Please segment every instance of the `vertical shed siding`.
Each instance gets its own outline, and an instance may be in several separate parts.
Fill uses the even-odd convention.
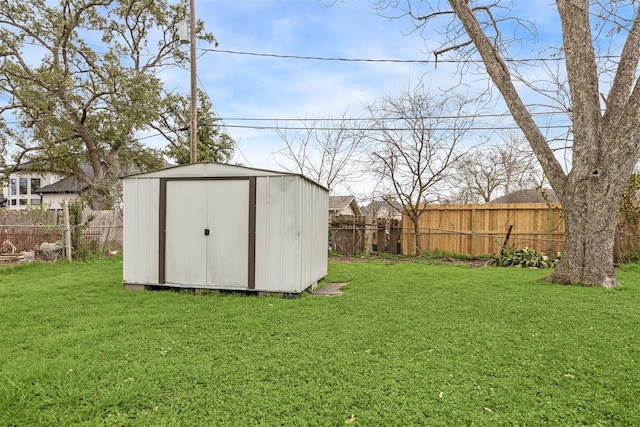
[[[124,209],[123,214],[123,282],[128,283],[158,283],[158,240],[159,218],[158,214],[159,196],[159,179],[132,179],[124,181],[123,186]]]
[[[256,289],[270,291],[294,290],[296,286],[296,254],[298,250],[297,236],[296,197],[295,177],[285,176],[276,176],[274,177],[258,177],[256,183],[257,189],[256,206]]]
[[[328,191],[298,176],[272,176],[257,178],[256,243],[256,290],[300,292],[327,275],[328,207]]]
[[[270,188],[276,184],[270,182],[269,178],[261,177],[256,179],[256,246],[255,250],[256,258],[255,272],[256,276],[255,281],[255,288],[261,290],[266,290],[268,283],[279,278],[271,279],[269,278],[276,273],[281,262],[277,255],[280,253],[278,248],[272,247],[273,242],[270,241],[269,236],[273,234],[277,234],[281,226],[278,213],[281,208],[279,191],[272,195]]]
[[[297,279],[300,266],[296,261],[300,248],[299,238],[300,234],[300,228],[299,213],[297,209],[298,204],[297,201],[300,196],[298,192],[297,183],[301,178],[298,176],[283,176],[284,191],[282,192],[285,207],[282,214],[283,218],[283,231],[282,236],[284,244],[282,250],[283,263],[281,267],[282,283],[285,284],[284,288],[295,292],[301,292],[300,284]],[[270,283],[270,290],[276,290],[279,285],[276,283]]]
[[[305,180],[299,180],[299,197],[297,209],[301,218],[300,249],[298,253],[298,264],[300,265],[298,283],[302,285],[301,291],[327,275],[328,237],[328,191],[323,188]]]

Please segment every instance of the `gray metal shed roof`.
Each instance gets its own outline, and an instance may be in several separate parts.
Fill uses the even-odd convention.
[[[254,176],[258,177],[263,176],[299,176],[306,180],[324,188],[323,186],[312,180],[302,175],[294,173],[255,168],[238,165],[232,165],[220,163],[206,162],[200,162],[191,164],[173,166],[150,172],[129,175],[122,178],[125,179],[150,178],[169,178],[192,177],[241,177]]]

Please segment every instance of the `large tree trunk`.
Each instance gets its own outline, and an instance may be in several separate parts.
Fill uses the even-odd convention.
[[[416,255],[418,255],[422,253],[421,242],[421,236],[420,229],[419,220],[416,220],[413,222],[414,226],[415,235],[416,247]]]
[[[619,206],[619,196],[617,191],[610,191],[613,186],[607,185],[603,189],[599,177],[592,177],[574,186],[573,191],[567,192],[562,202],[566,228],[565,245],[561,260],[556,269],[548,278],[550,281],[569,284],[581,284],[591,286],[601,286],[612,288],[618,285],[614,270],[614,250],[615,234],[618,222]]]
[[[416,255],[422,254],[421,241],[420,222],[420,218],[410,214],[407,214],[408,217],[412,223],[413,224],[415,239]]]
[[[563,257],[556,270],[549,277],[550,281],[609,287],[615,287],[618,283],[614,275],[613,247],[619,212],[619,200],[640,155],[638,118],[640,114],[640,84],[636,78],[640,55],[640,8],[636,10],[631,29],[624,28],[628,34],[621,53],[613,83],[605,100],[606,107],[603,115],[598,66],[594,46],[598,45],[591,32],[593,14],[589,0],[556,0],[562,28],[563,44],[571,102],[572,136],[572,171],[566,174],[514,85],[511,74],[496,45],[488,38],[467,0],[448,0],[480,54],[491,78],[502,94],[514,119],[525,134],[548,179],[561,201],[565,215],[566,239]]]

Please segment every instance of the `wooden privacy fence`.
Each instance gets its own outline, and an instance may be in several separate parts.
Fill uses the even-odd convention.
[[[395,219],[388,219],[380,218],[375,225],[372,226],[372,248],[373,252],[381,253],[398,254],[402,253],[402,244],[401,240],[402,236],[402,221]]]
[[[122,210],[85,210],[83,213],[83,219],[85,222],[90,215],[93,219],[89,223],[89,227],[83,232],[83,240],[86,239],[85,243],[94,242],[103,249],[118,249],[122,248],[123,235],[122,214]]]
[[[332,218],[331,220],[329,236],[329,245],[332,250],[340,253],[346,256],[354,256],[355,254],[364,252],[366,236],[366,217],[362,216],[339,215]]]
[[[357,254],[372,251],[378,253],[400,254],[402,245],[402,221],[395,219],[378,219],[375,223],[371,224],[366,222],[366,217],[362,216],[343,215],[333,217],[331,220],[329,236],[329,245],[330,249],[345,256],[353,256]]]
[[[510,228],[511,230],[507,246],[520,249],[527,247],[547,253],[554,253],[563,251],[565,226],[561,208],[559,204],[548,205],[543,203],[524,203],[520,204],[445,205],[429,206],[420,218],[420,242],[423,251],[439,251],[472,255],[489,255],[499,253]],[[415,232],[413,224],[405,214],[402,240],[404,254],[416,254]]]

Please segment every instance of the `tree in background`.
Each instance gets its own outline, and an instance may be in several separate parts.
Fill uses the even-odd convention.
[[[135,136],[141,131],[150,130],[152,122],[161,127],[160,113],[170,99],[158,74],[165,67],[185,59],[176,34],[177,23],[186,17],[185,5],[170,5],[164,0],[59,0],[58,5],[46,0],[23,2],[0,0],[0,96],[10,100],[0,111],[4,119],[11,112],[18,122],[17,126],[0,126],[1,139],[13,145],[16,164],[27,159],[32,166],[65,175],[74,175],[81,182],[89,185],[87,197],[94,209],[109,207],[112,197],[111,191],[121,171],[133,168],[146,169],[157,167],[162,163],[160,152],[148,149]],[[213,36],[204,32],[203,23],[198,22],[198,38],[212,43]],[[88,172],[82,168],[83,163],[91,165]]]
[[[345,112],[339,120],[325,119],[300,119],[300,128],[292,129],[286,127],[276,129],[285,146],[275,153],[275,161],[286,170],[304,175],[332,191],[338,186],[347,187],[361,176],[359,158],[364,147],[365,134],[358,124],[360,119],[351,119],[347,117]]]
[[[525,139],[512,132],[505,132],[502,137],[503,144],[483,148],[479,147],[473,148],[465,154],[456,167],[457,180],[453,185],[458,188],[453,198],[457,203],[485,203],[495,198],[509,193],[515,190],[535,188],[542,186],[541,173],[534,155]]]
[[[562,53],[564,66],[560,76],[533,80],[517,68],[523,65],[516,60],[524,37],[535,36],[535,28],[526,20],[527,16],[517,16],[507,1],[449,0],[445,2],[420,2],[416,0],[405,0],[392,3],[396,10],[412,19],[417,27],[425,32],[439,21],[443,24],[436,31],[442,44],[433,51],[437,57],[452,52],[460,52],[463,69],[467,74],[473,63],[467,60],[478,58],[505,102],[513,118],[525,135],[563,207],[566,229],[566,241],[561,262],[549,277],[551,282],[614,287],[618,285],[614,269],[613,249],[619,202],[640,155],[640,86],[636,75],[640,58],[640,3],[633,1],[556,0],[556,10],[563,40],[559,46],[545,46],[546,52]],[[532,110],[537,106],[525,104],[524,93],[533,90],[546,99],[545,111],[563,112],[572,125],[567,137],[571,151],[570,165],[566,170],[558,159],[553,147],[555,141],[536,120]],[[531,3],[524,6],[519,3],[520,11],[539,6]],[[381,7],[390,7],[388,2],[380,1]]]
[[[369,132],[371,156],[371,172],[379,178],[386,194],[394,194],[404,207],[404,212],[413,225],[417,253],[422,252],[421,241],[420,219],[428,204],[443,200],[443,191],[448,191],[445,185],[453,173],[454,167],[461,157],[460,145],[473,123],[473,116],[466,109],[470,102],[456,95],[445,94],[438,97],[430,95],[420,83],[413,90],[406,90],[396,97],[388,96],[370,106],[372,128]]]
[[[197,161],[225,163],[230,161],[234,153],[235,141],[226,133],[222,130],[218,123],[219,119],[215,116],[213,106],[208,96],[202,91],[198,89],[197,132]],[[189,127],[190,99],[179,96],[168,97],[167,107],[161,118],[162,126],[157,127],[158,131],[162,132],[169,142],[164,154],[179,164],[190,164],[190,131]],[[164,130],[171,129],[171,133]]]

